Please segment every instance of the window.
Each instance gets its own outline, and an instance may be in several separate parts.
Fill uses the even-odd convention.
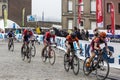
[[[84,21],[82,19],[79,26],[79,24],[77,25],[80,29],[84,29]]]
[[[72,29],[73,20],[69,19],[68,22],[68,29]]]
[[[111,3],[107,3],[107,13],[110,13],[110,7]]]
[[[91,13],[94,14],[96,13],[96,0],[91,0]]]
[[[96,22],[95,21],[91,21],[91,28],[92,30],[96,28]]]
[[[118,13],[120,13],[120,3],[118,3]]]
[[[72,0],[68,0],[68,12],[72,12],[73,9],[72,8],[73,5]]]

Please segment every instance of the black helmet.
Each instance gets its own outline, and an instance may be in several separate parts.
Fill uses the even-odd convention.
[[[72,34],[71,32],[71,37],[74,38],[76,37],[76,33],[74,31]]]

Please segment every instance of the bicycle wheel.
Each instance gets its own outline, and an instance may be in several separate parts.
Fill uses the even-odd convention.
[[[41,55],[42,61],[45,62],[46,62],[48,54],[47,48],[45,51],[44,49],[44,51]]]
[[[101,60],[100,60],[96,70],[96,75],[97,79],[101,80],[105,80],[107,77],[109,73],[109,64],[107,60],[103,59]]]
[[[89,58],[88,56],[84,61],[83,66],[83,71],[85,75],[89,75],[91,72],[91,68],[86,66],[87,62]]]
[[[56,58],[55,52],[52,48],[50,51],[49,58],[49,62],[52,66],[55,62]]]
[[[74,54],[73,61],[73,66],[72,64],[73,68],[73,71],[76,76],[79,72],[79,58],[75,55]]]
[[[32,62],[31,61],[31,52],[32,48],[30,47],[29,51],[27,51],[27,55],[28,63]]]
[[[11,42],[10,50],[13,51],[14,51],[14,44],[15,43]]]
[[[23,46],[21,49],[21,55],[23,62],[25,59],[25,50]]]
[[[10,50],[10,42],[8,45],[8,50]]]
[[[67,56],[69,55],[65,54],[64,55],[64,68],[68,73],[70,66],[69,61]]]
[[[36,51],[36,47],[34,46],[30,46],[32,47],[31,52],[32,57],[35,57]]]

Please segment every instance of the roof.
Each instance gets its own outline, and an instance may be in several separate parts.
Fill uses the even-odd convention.
[[[0,21],[0,29],[5,30],[5,28],[20,28],[20,26],[18,24],[11,20],[7,20],[7,25],[8,26],[4,27],[4,20],[2,18]]]

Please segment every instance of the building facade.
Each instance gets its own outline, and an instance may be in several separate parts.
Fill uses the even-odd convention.
[[[77,26],[78,28],[85,29],[90,29],[96,27],[96,20],[95,11],[96,9],[94,5],[95,5],[95,1],[97,0],[83,0],[81,6],[81,23],[79,27],[78,25],[77,21],[78,15],[78,0],[62,0],[62,23],[63,29],[71,29],[75,26]]]
[[[81,25],[79,26],[77,25],[78,11],[77,13],[78,9],[78,0],[62,0],[62,23],[63,29],[71,29],[75,26],[79,27],[77,28],[88,29],[95,29],[96,27],[96,0],[82,0],[81,9]],[[109,13],[108,11],[109,7],[109,3],[112,2],[114,3],[115,9],[115,24],[117,29],[119,29],[120,27],[120,21],[119,23],[120,17],[120,0],[102,0],[103,2],[102,1],[103,5],[103,27],[99,29],[108,29],[110,27],[111,23],[110,11]]]

